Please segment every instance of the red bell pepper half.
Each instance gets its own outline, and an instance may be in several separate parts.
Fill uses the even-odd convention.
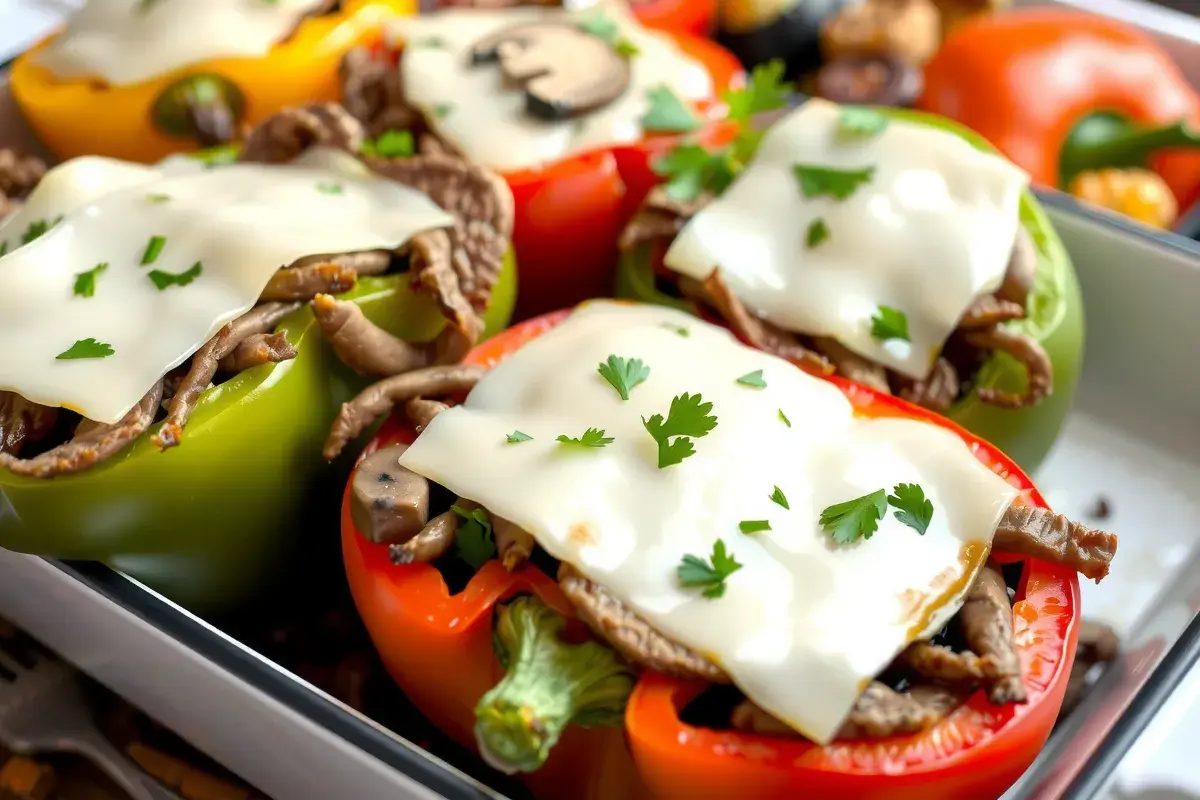
[[[828,746],[697,727],[680,720],[680,710],[705,687],[644,671],[637,680],[621,727],[568,727],[542,767],[523,778],[538,797],[605,798],[732,797],[764,800],[786,796],[881,798],[888,800],[944,798],[997,798],[1030,765],[1050,733],[1062,702],[1076,646],[1080,603],[1077,575],[1068,568],[996,552],[998,562],[1024,564],[1013,610],[1015,638],[1029,702],[993,707],[981,692],[930,730],[917,735],[870,741],[838,741]],[[466,747],[475,748],[476,705],[505,674],[493,653],[492,621],[498,602],[529,593],[569,620],[568,636],[586,637],[555,580],[531,564],[509,574],[497,560],[487,561],[460,592],[452,594],[440,570],[428,564],[392,565],[387,546],[369,542],[356,528],[351,517],[348,486],[342,513],[342,546],[346,572],[356,605],[387,669],[405,693],[432,722]],[[1023,491],[1018,501],[1043,507],[1046,503],[1025,474],[1000,452],[948,421],[912,404],[833,378],[862,415],[913,417],[954,431],[984,463]],[[466,361],[490,367],[562,321],[570,312],[561,311],[524,322],[476,347]],[[416,437],[409,424],[394,416],[371,442],[363,454]]]

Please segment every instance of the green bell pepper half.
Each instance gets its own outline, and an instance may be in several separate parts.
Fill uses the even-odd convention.
[[[223,611],[268,586],[290,543],[297,543],[322,504],[336,508],[347,465],[324,463],[320,448],[339,405],[370,382],[344,368],[324,341],[310,308],[306,305],[282,320],[277,330],[283,330],[298,352],[293,360],[254,367],[205,392],[189,421],[181,445],[162,453],[150,442],[150,431],[117,456],[83,473],[41,480],[0,472],[0,545],[10,550],[66,559],[104,561],[194,611]],[[409,341],[430,340],[445,324],[432,299],[410,291],[407,273],[394,275],[360,278],[354,290],[338,297],[359,304],[368,318]],[[510,251],[486,313],[486,337],[506,328],[516,299],[516,266]]]
[[[1034,286],[1027,301],[1027,317],[1007,324],[1012,328],[1026,333],[1042,344],[1051,360],[1054,372],[1054,392],[1034,406],[1013,410],[983,403],[974,392],[968,393],[947,411],[946,416],[966,429],[997,446],[1027,472],[1033,473],[1045,458],[1060,433],[1071,405],[1082,365],[1084,329],[1082,301],[1077,276],[1065,248],[1037,200],[1027,190],[1021,199],[1020,222],[1031,235],[1038,253],[1038,268]],[[617,296],[677,307],[693,313],[697,311],[690,302],[666,295],[655,287],[652,253],[649,244],[622,255],[617,274]],[[1025,369],[1007,354],[995,353],[982,365],[975,378],[975,385],[1019,392],[1025,385]],[[941,117],[911,110],[880,108],[888,116],[927,125],[954,133],[983,151],[996,152],[983,138],[960,125]]]

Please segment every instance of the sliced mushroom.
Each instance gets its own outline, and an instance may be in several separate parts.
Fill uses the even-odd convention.
[[[396,444],[377,451],[363,459],[355,469],[351,483],[351,517],[356,527],[370,541],[381,544],[402,544],[420,533],[427,523],[430,488],[428,480],[399,465],[399,459],[409,446],[405,444]]]
[[[1003,576],[998,567],[989,562],[979,573],[967,594],[959,616],[963,633],[969,647],[982,657],[988,696],[991,702],[998,705],[1026,701],[1027,693],[1021,678],[1020,663],[1013,637],[1013,625],[1012,610]]]
[[[572,23],[555,21],[537,21],[514,25],[486,37],[473,45],[470,52],[472,63],[478,65],[498,62],[503,76],[509,81],[524,85],[528,112],[534,116],[553,120],[570,118],[608,105],[624,93],[630,84],[629,62],[608,42]]]
[[[996,529],[993,539],[993,547],[998,551],[1005,551],[1040,559],[1068,567],[1097,582],[1106,576],[1118,545],[1118,536],[1073,521],[1046,508],[1013,504],[1006,512]]]
[[[399,565],[415,563],[428,563],[436,560],[449,552],[456,540],[456,535],[461,519],[457,513],[451,510],[443,513],[431,519],[418,534],[402,544],[394,544],[389,547],[389,555],[392,563]]]

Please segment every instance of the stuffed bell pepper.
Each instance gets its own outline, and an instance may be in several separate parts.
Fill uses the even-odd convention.
[[[65,28],[17,59],[11,70],[11,90],[23,115],[48,149],[61,159],[90,154],[150,163],[171,154],[221,144],[240,138],[245,126],[253,126],[282,108],[338,99],[338,65],[346,50],[377,39],[382,21],[415,10],[415,0],[202,0],[90,0],[67,23]]]
[[[716,97],[741,71],[735,59],[716,45],[694,37],[650,31],[640,26],[621,0],[606,0],[581,9],[514,7],[501,9],[455,8],[395,19],[385,27],[386,48],[352,50],[343,64],[344,94],[348,108],[366,123],[373,136],[401,130],[440,141],[444,147],[503,173],[517,202],[514,246],[523,274],[518,316],[548,310],[592,296],[611,294],[618,233],[658,178],[648,165],[654,156],[667,150],[686,132],[712,143],[720,140],[723,128],[712,121],[720,110]]]
[[[97,156],[72,159],[19,186],[16,179],[36,174],[30,162],[9,156],[0,187],[16,199],[0,226],[0,439],[0,546],[23,552],[104,561],[191,605],[215,606],[238,599],[278,560],[283,536],[302,520],[310,490],[334,477],[320,459],[320,441],[340,402],[373,379],[460,360],[480,337],[503,328],[513,305],[512,198],[501,178],[444,152],[395,160],[358,156],[362,127],[337,105],[325,104],[279,112],[250,135],[238,163],[213,169],[183,157],[152,167]],[[337,370],[322,338],[345,366]]]
[[[730,146],[713,152],[693,143],[682,146],[657,164],[668,181],[650,196],[623,236],[619,294],[694,309],[720,318],[748,342],[821,373],[833,372],[941,413],[1003,449],[1025,469],[1033,471],[1054,442],[1070,405],[1081,362],[1082,320],[1078,285],[1069,258],[1040,208],[1028,192],[1026,173],[984,148],[980,139],[944,120],[907,111],[842,106],[815,98],[782,115],[765,131],[746,126]]]
[[[1051,730],[1066,689],[1079,626],[1078,572],[1097,581],[1107,574],[1117,538],[1053,514],[1020,469],[993,447],[920,407],[844,380],[819,378],[683,312],[656,305],[593,301],[573,311],[531,320],[476,349],[463,365],[421,371],[383,382],[344,406],[326,444],[328,457],[395,402],[404,410],[369,444],[345,492],[342,525],[343,556],[354,599],[387,668],[424,714],[501,771],[525,774],[538,797],[733,797],[996,798],[1028,767]]]
[[[1200,97],[1171,58],[1151,36],[1128,23],[1095,14],[1063,8],[1022,8],[1011,13],[972,20],[954,32],[926,68],[924,93],[917,107],[952,118],[976,131],[1030,174],[1035,184],[1057,188],[1155,227],[1170,228],[1179,212],[1200,199],[1200,137],[1193,126],[1200,124]]]

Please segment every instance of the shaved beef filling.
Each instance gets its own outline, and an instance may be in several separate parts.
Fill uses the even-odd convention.
[[[482,315],[503,265],[512,232],[514,211],[510,192],[498,176],[437,148],[434,152],[398,161],[373,157],[362,159],[373,171],[426,194],[455,218],[453,228],[418,233],[401,250],[310,255],[282,268],[270,279],[256,307],[224,327],[183,365],[166,376],[144,400],[116,425],[102,425],[71,412],[30,403],[12,392],[0,392],[0,466],[18,474],[46,478],[82,471],[116,454],[161,419],[163,423],[152,439],[163,450],[180,445],[187,422],[205,391],[244,370],[296,358],[295,346],[275,326],[308,300],[322,332],[343,362],[362,374],[386,379],[344,407],[334,428],[353,439],[383,411],[371,412],[372,402],[390,404],[401,399],[407,385],[417,387],[411,398],[423,393],[442,394],[470,387],[473,369],[436,366],[458,363],[483,332]],[[324,103],[286,110],[266,119],[248,135],[240,161],[284,164],[312,146],[338,147],[357,156],[365,135],[361,124],[337,104]],[[353,288],[360,275],[377,275],[406,264],[414,289],[434,299],[448,323],[431,343],[408,343],[370,322],[357,305],[332,297]],[[0,216],[8,198],[23,197],[46,171],[41,162],[0,149]],[[436,371],[406,382],[403,373],[431,367]]]
[[[1021,408],[1038,403],[1053,392],[1053,369],[1048,354],[1036,340],[1003,324],[1026,316],[1026,303],[1034,284],[1038,254],[1030,235],[1020,228],[1002,286],[993,294],[981,296],[967,309],[928,376],[918,381],[871,362],[829,338],[806,336],[785,331],[751,313],[723,282],[715,268],[702,284],[671,273],[659,264],[665,249],[689,219],[712,199],[707,197],[688,205],[672,200],[661,186],[653,191],[622,234],[621,249],[626,253],[648,247],[655,262],[656,287],[664,277],[674,281],[678,293],[700,307],[714,311],[741,338],[756,347],[792,361],[809,370],[824,374],[835,371],[847,378],[942,413],[973,388],[964,378],[973,376],[988,354],[1006,352],[1026,369],[1026,390],[1017,393],[979,387],[978,396],[983,402],[1009,408]]]
[[[1003,568],[991,559],[979,569],[956,616],[930,639],[914,641],[864,690],[839,731],[840,739],[879,738],[917,733],[929,729],[960,706],[977,688],[985,691],[990,702],[999,705],[1025,702],[1027,695],[1014,636],[1012,606],[1020,580],[1019,564]],[[633,665],[680,678],[701,680],[713,685],[692,704],[705,709],[697,723],[784,738],[802,738],[800,734],[731,688],[730,676],[710,660],[660,632],[606,588],[586,577],[570,564],[556,562],[539,549],[527,530],[489,513],[497,557],[510,572],[526,564],[556,576],[560,587],[579,617],[593,633]],[[373,542],[388,544],[394,564],[435,563],[444,572],[464,516],[451,510],[428,518],[431,494],[443,490],[398,464],[408,445],[398,444],[370,453],[359,463],[351,483],[350,512],[361,533]],[[1117,546],[1117,536],[1079,524],[1049,510],[1014,504],[1004,515],[994,534],[994,551],[1007,551],[1067,566],[1097,580],[1106,575]],[[326,455],[331,459],[358,430],[399,403],[412,423],[423,428],[449,406],[428,396],[458,395],[470,389],[485,373],[481,367],[465,366],[423,369],[376,385],[346,407],[328,441]],[[1095,636],[1098,648],[1111,658],[1116,648],[1109,637]],[[453,504],[468,514],[480,506],[459,496]]]

